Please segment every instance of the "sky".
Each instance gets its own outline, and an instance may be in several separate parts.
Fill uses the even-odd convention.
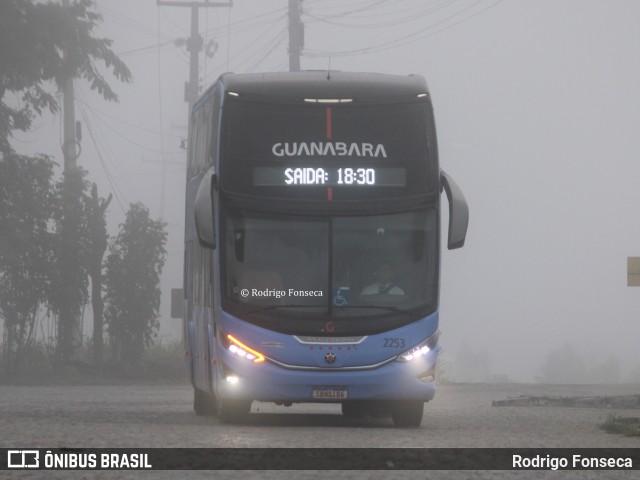
[[[621,0],[304,0],[302,18],[306,29],[301,68],[424,75],[434,102],[441,165],[463,189],[470,207],[470,224],[465,247],[442,255],[440,323],[444,359],[458,379],[471,378],[459,369],[466,351],[474,352],[486,360],[490,373],[519,381],[535,381],[548,352],[568,346],[591,367],[615,354],[620,361],[623,380],[640,368],[640,289],[626,286],[626,258],[640,255],[640,223],[638,219],[640,172],[638,140],[640,136],[640,1]],[[185,151],[179,145],[186,136],[187,110],[183,88],[189,74],[189,55],[177,40],[189,37],[190,9],[158,5],[152,0],[97,0],[97,8],[104,20],[96,35],[113,39],[113,48],[134,72],[133,84],[111,82],[121,99],[118,104],[106,104],[88,85],[77,82],[76,118],[83,122],[82,153],[78,161],[102,194],[115,193],[108,214],[110,232],[114,236],[130,202],[141,201],[169,224],[168,258],[163,277],[162,339],[168,341],[180,335],[180,321],[169,319],[168,290],[181,286]],[[199,28],[211,56],[200,54],[200,86],[205,89],[223,72],[287,71],[288,67],[287,0],[235,0],[233,7],[200,8]],[[60,164],[60,116],[44,115],[29,133],[15,135],[13,146],[21,153],[52,152]]]

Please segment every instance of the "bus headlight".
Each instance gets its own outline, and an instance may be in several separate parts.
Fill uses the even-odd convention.
[[[396,360],[400,362],[409,362],[417,358],[419,358],[427,354],[437,346],[439,335],[439,330],[434,333],[422,342],[413,348],[399,355]]]
[[[226,346],[229,351],[234,354],[251,361],[255,363],[260,363],[265,361],[265,357],[259,352],[250,348],[231,335],[226,335]]]

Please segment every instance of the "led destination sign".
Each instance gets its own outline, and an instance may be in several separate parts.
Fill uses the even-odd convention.
[[[341,104],[326,106],[273,101],[263,102],[245,100],[227,98],[220,122],[220,188],[226,193],[239,196],[234,200],[241,202],[264,198],[275,201],[304,199],[309,202],[321,202],[322,209],[327,202],[356,202],[372,200],[411,198],[436,192],[439,187],[439,174],[434,133],[431,129],[432,119],[426,102]]]
[[[277,167],[257,167],[253,169],[253,186],[368,186],[401,187],[406,186],[406,170],[402,168],[388,168],[382,167],[376,168],[366,167],[293,167],[275,166]]]

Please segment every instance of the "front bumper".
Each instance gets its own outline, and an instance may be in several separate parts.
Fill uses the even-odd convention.
[[[433,399],[435,394],[435,368],[440,348],[436,347],[426,355],[409,362],[392,361],[376,368],[357,370],[327,369],[327,371],[284,368],[268,361],[257,364],[223,351],[213,371],[213,383],[218,397],[225,399],[245,399],[274,402],[340,402],[345,399],[313,399],[313,391],[319,388],[330,388],[347,392],[347,400],[417,400],[428,401]],[[229,376],[236,377],[233,383],[226,380]]]

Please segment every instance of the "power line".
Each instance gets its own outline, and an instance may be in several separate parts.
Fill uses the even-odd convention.
[[[281,45],[282,45],[287,38],[287,30],[285,29],[274,39],[273,44],[264,54],[261,54],[259,60],[248,69],[247,68],[246,72],[255,72],[260,64],[265,61],[274,50]]]
[[[287,30],[286,21],[286,15],[282,15],[277,22],[270,23],[266,29],[256,33],[255,37],[248,43],[252,45],[261,45],[261,48],[252,52],[251,50],[245,49],[241,54],[234,57],[234,64],[230,66],[227,58],[226,72],[231,70],[238,71],[251,72],[251,69],[243,68],[244,65],[257,59],[263,59],[274,50],[273,46],[274,42],[279,44],[286,39]],[[207,77],[217,76],[218,72],[226,66],[222,63],[214,65]],[[274,29],[280,25],[281,28],[276,35],[272,37],[266,43],[263,39]],[[205,82],[210,81],[209,78],[205,78]],[[258,65],[262,62],[258,62]]]
[[[102,121],[98,115],[96,115],[93,109],[88,103],[82,90],[78,88],[78,105],[97,152],[99,160],[107,178],[114,191],[113,192],[120,204],[125,201],[127,196],[120,186],[126,186],[130,198],[137,198],[140,190],[131,183],[129,174],[121,169],[119,162],[113,159],[121,158],[121,156],[115,154],[111,148],[112,142],[106,140],[99,126],[93,123],[92,117]],[[120,181],[117,183],[109,165],[115,170]],[[86,110],[93,115],[90,117]],[[110,162],[105,161],[110,159]]]
[[[417,21],[449,6],[459,0],[445,0],[438,3],[424,5],[414,6],[401,10],[386,11],[378,13],[374,15],[360,16],[353,17],[338,15],[324,16],[312,13],[307,10],[304,11],[305,15],[319,22],[342,27],[363,29],[376,28],[383,28],[400,25]],[[349,23],[345,20],[361,20],[365,18],[379,18],[381,17],[385,20],[373,23]],[[340,21],[332,20],[335,18],[342,20]],[[396,18],[399,15],[403,15]]]
[[[350,10],[340,12],[333,15],[333,17],[343,17],[355,13],[359,13],[363,11],[370,10],[374,8],[379,5],[383,5],[395,1],[396,4],[398,0],[377,0],[373,1],[369,0],[364,2],[364,6],[357,7]],[[344,7],[343,3],[340,7]]]
[[[447,30],[467,21],[496,6],[503,1],[499,0],[477,11],[439,29],[433,30],[435,28],[455,18],[477,6],[485,0],[476,0],[475,2],[461,10],[419,30],[404,36],[372,46],[357,49],[338,51],[334,51],[305,49],[305,56],[312,57],[325,57],[352,56],[369,54],[400,47],[437,34]]]
[[[153,53],[162,51],[166,51],[178,48],[175,44],[175,40],[167,40],[169,41],[162,42],[158,41],[158,43],[125,51],[116,53],[120,57],[129,56],[138,54]]]
[[[123,213],[126,214],[126,210],[123,204],[124,196],[120,190],[117,183],[113,178],[105,160],[102,155],[102,153],[92,129],[90,120],[82,105],[79,105],[80,112],[86,126],[100,162],[115,199]]]
[[[286,15],[287,7],[283,7],[281,8],[275,9],[266,13],[231,23],[228,20],[227,24],[216,29],[219,35],[232,33],[235,34],[243,33],[248,30],[253,30],[257,27],[271,24],[274,20],[278,20]],[[207,30],[206,34],[208,35],[213,32]],[[272,18],[263,19],[263,17],[274,17]],[[255,22],[253,21],[258,19],[261,20]]]
[[[108,115],[102,112],[98,114],[99,111],[94,108],[84,100],[78,100],[78,103],[82,103],[85,107],[89,109],[93,115],[93,117],[123,140],[130,144],[140,148],[140,149],[154,153],[165,154],[179,154],[182,152],[176,151],[165,151],[162,143],[162,139],[165,133],[144,128],[130,123],[115,119],[116,118],[111,116],[109,117],[115,120],[120,121],[125,124],[134,127],[161,137],[161,148],[159,149],[150,147],[133,140],[124,134],[103,118],[101,118],[101,115]],[[172,135],[177,138],[183,138],[176,135]]]
[[[99,0],[96,4],[96,10],[106,17],[110,18],[110,22],[126,28],[127,30],[132,31],[154,38],[157,36],[155,29],[147,24],[138,22],[129,16],[121,13],[114,9],[107,6],[105,1]]]
[[[159,136],[162,135],[182,139],[184,136],[162,132],[148,128],[143,127],[139,125],[123,120],[122,119],[109,114],[98,108],[85,103],[88,108],[90,108],[95,117],[105,116],[112,120],[127,126],[130,127]],[[77,100],[80,101],[84,103],[84,100]],[[166,152],[169,153],[174,153],[172,152]]]
[[[161,144],[160,149],[149,147],[133,140],[125,135],[119,131],[105,120],[98,116],[94,117],[105,126],[119,137],[128,143],[146,151],[163,155],[168,154],[179,154],[182,152],[176,151],[165,151],[163,141],[163,133],[160,134],[160,142]],[[160,112],[160,117],[162,114]]]

